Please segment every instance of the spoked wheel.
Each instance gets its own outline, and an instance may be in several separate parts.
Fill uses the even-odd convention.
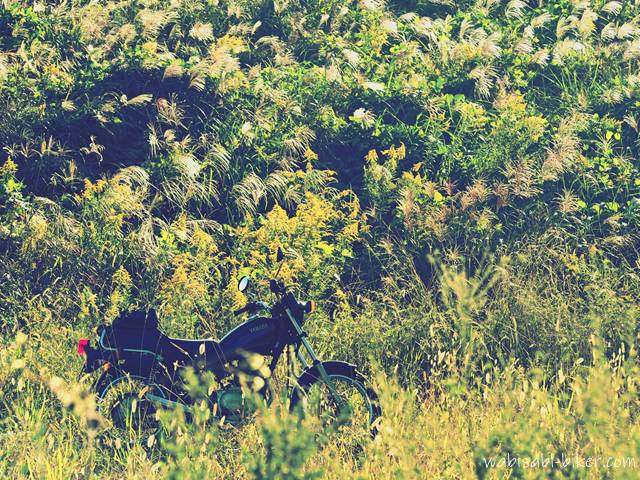
[[[160,429],[160,422],[156,419],[157,406],[147,398],[148,394],[163,398],[167,398],[160,386],[153,384],[147,384],[142,378],[127,376],[120,376],[115,378],[107,378],[97,389],[97,404],[99,413],[112,421],[113,425],[120,434],[124,434],[129,440],[147,442],[151,436],[157,435]]]
[[[124,430],[131,430],[135,432],[140,432],[157,429],[157,423],[155,419],[156,409],[154,405],[150,402],[140,398],[136,393],[123,393],[116,398],[111,408],[111,419],[115,427]]]
[[[327,362],[324,367],[331,381],[335,395],[323,380],[315,367],[303,374],[299,381],[299,388],[294,391],[291,401],[293,407],[303,404],[306,412],[317,417],[328,430],[331,436],[337,435],[336,441],[361,444],[377,432],[377,419],[382,415],[376,393],[368,387],[363,376],[356,371],[351,365],[339,362]]]

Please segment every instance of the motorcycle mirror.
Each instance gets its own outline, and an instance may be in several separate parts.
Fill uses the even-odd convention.
[[[238,289],[240,292],[244,292],[247,288],[249,284],[249,278],[248,276],[244,276],[240,278],[238,282]]]
[[[284,253],[281,247],[278,247],[277,256],[277,262],[281,262],[284,258]]]

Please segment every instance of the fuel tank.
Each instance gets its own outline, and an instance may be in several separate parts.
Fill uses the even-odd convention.
[[[270,355],[277,340],[278,336],[278,331],[276,323],[273,319],[266,317],[258,317],[249,320],[239,325],[229,332],[220,340],[219,344],[228,362],[242,357],[242,352],[250,352],[262,355]]]

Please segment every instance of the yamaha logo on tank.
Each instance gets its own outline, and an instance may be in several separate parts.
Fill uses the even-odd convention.
[[[254,332],[267,328],[267,323],[263,323],[261,324],[250,328],[250,332]]]

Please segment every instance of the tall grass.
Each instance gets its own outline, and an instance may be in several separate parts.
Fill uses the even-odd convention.
[[[640,69],[640,3],[612,1],[320,1],[174,0],[33,2],[4,0],[0,3],[0,314],[0,478],[28,478],[636,478],[638,333],[640,280],[638,276]],[[78,377],[82,361],[74,352],[76,338],[92,336],[96,326],[134,308],[157,308],[163,330],[172,335],[220,337],[237,323],[231,313],[248,300],[234,287],[239,276],[250,275],[255,293],[266,296],[278,248],[287,254],[280,275],[301,296],[319,301],[320,308],[305,327],[321,356],[355,362],[380,391],[384,413],[378,437],[358,446],[336,439],[313,419],[289,413],[284,397],[244,426],[219,425],[203,407],[189,421],[178,412],[162,412],[163,435],[143,438],[131,431],[119,431],[97,413],[89,379]]]
[[[549,478],[635,478],[637,471],[638,428],[637,353],[634,337],[623,324],[636,318],[637,305],[622,294],[612,295],[610,282],[619,281],[618,292],[629,287],[618,272],[589,266],[591,277],[578,291],[575,278],[550,277],[544,267],[520,272],[521,266],[504,261],[472,279],[446,268],[442,273],[442,292],[412,296],[418,304],[403,305],[391,296],[360,300],[365,306],[350,315],[336,313],[331,324],[321,316],[314,321],[311,336],[325,357],[352,358],[366,366],[380,395],[384,414],[378,437],[359,446],[334,440],[312,416],[304,419],[288,412],[284,398],[259,413],[253,422],[237,427],[218,424],[205,406],[188,422],[180,412],[163,412],[164,434],[143,441],[133,432],[120,432],[97,414],[88,383],[77,379],[82,360],[74,354],[74,340],[81,332],[45,323],[30,332],[4,341],[0,381],[2,418],[0,470],[5,477],[82,478],[88,476],[146,478],[150,473],[161,478],[201,478],[215,475],[230,478],[471,478]],[[605,466],[607,461],[627,462],[624,467]]]

